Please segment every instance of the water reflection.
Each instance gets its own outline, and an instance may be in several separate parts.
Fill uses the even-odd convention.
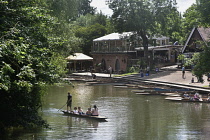
[[[52,128],[51,130],[44,129],[38,132],[34,132],[33,135],[36,139],[76,139],[107,140],[131,140],[139,140],[158,139],[163,140],[168,139],[172,140],[199,139],[208,139],[210,135],[210,104],[194,103],[180,103],[164,100],[165,96],[140,96],[132,93],[130,89],[125,89],[115,88],[111,85],[95,86],[86,86],[85,83],[74,83],[75,87],[64,85],[61,87],[53,86],[49,88],[48,93],[44,99],[44,105],[41,112],[43,116],[48,122]],[[63,115],[62,111],[57,111],[66,103],[68,91],[72,93],[73,99],[72,106],[81,106],[84,111],[89,107],[95,104],[98,106],[100,115],[108,117],[107,122],[100,122],[84,118],[80,118]],[[30,137],[30,133],[24,132],[26,133],[19,138],[21,139],[27,139]],[[66,109],[66,105],[65,107],[62,109]]]
[[[95,120],[87,119],[88,118],[83,118],[75,117],[67,116],[67,124],[69,128],[72,128],[74,126],[80,127],[83,126],[81,127],[95,128],[96,131],[99,124],[99,121]]]

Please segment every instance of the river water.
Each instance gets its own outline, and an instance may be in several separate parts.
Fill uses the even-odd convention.
[[[132,89],[121,88],[117,88],[112,85],[102,85],[88,86],[84,83],[80,82],[75,82],[75,87],[67,85],[57,86],[50,86],[47,94],[44,98],[43,107],[41,113],[43,117],[50,125],[51,129],[31,130],[19,133],[18,139],[37,140],[35,139],[45,140],[69,139],[78,140],[150,140],[180,140],[199,139],[206,140],[210,138],[210,104],[204,103],[181,103],[164,100],[165,96],[153,96],[137,95],[132,92]],[[89,106],[98,105],[100,115],[108,117],[107,122],[100,122],[83,118],[72,117],[63,115],[59,109],[66,103],[67,97],[67,92],[71,92],[73,99],[72,106],[81,106],[85,111]],[[66,106],[62,109],[66,110]]]

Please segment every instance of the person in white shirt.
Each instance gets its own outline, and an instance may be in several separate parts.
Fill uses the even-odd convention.
[[[75,114],[79,114],[78,113],[77,107],[74,107],[73,113]]]
[[[90,115],[94,116],[98,116],[99,115],[97,106],[95,105],[94,105],[92,110],[92,114]]]

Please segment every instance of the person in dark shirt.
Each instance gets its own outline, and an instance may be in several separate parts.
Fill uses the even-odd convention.
[[[68,93],[67,100],[68,98],[67,103],[67,111],[68,111],[68,107],[71,109],[69,111],[71,111],[72,100],[72,96],[68,91]]]

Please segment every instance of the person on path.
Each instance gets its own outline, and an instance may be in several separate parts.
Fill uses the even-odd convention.
[[[150,68],[148,65],[146,69],[147,76],[149,76]]]
[[[185,79],[185,67],[183,65],[182,70],[182,78]]]
[[[110,65],[108,69],[109,70],[110,76],[111,78],[112,71],[112,67]]]
[[[71,111],[72,101],[72,96],[68,91],[67,102],[67,111],[68,111],[68,107],[71,109],[69,111]]]

